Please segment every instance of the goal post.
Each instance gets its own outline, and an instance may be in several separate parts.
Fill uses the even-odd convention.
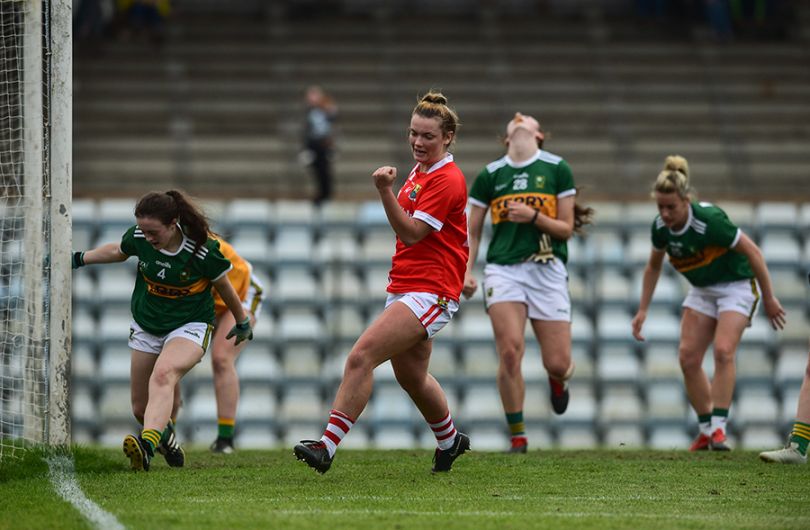
[[[70,441],[71,270],[72,126],[72,29],[71,0],[0,0],[0,138],[0,459],[32,445],[68,446]]]

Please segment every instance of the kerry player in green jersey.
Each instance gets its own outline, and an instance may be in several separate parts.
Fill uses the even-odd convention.
[[[124,453],[129,457],[132,469],[147,471],[155,451],[161,452],[172,467],[182,467],[185,459],[183,451],[175,440],[171,418],[176,384],[203,356],[210,342],[215,316],[211,285],[215,287],[237,322],[228,335],[238,343],[252,338],[250,319],[228,278],[231,263],[221,254],[218,242],[211,237],[208,223],[204,215],[182,192],[173,190],[163,193],[149,193],[140,199],[135,208],[136,225],[127,230],[120,243],[109,243],[85,252],[74,252],[72,266],[121,262],[132,256],[138,257],[138,272],[131,302],[132,320],[128,342],[131,349],[131,394],[133,414],[143,426],[140,436],[128,435],[123,442]]]
[[[528,318],[540,345],[542,359],[549,376],[552,406],[557,415],[565,412],[569,399],[567,382],[575,369],[571,354],[571,307],[567,281],[567,240],[588,221],[591,211],[575,204],[576,190],[570,168],[565,160],[540,148],[545,136],[536,119],[517,113],[508,125],[506,138],[507,152],[504,157],[491,163],[477,176],[469,195],[470,210],[469,233],[470,253],[465,275],[464,295],[470,298],[478,287],[473,270],[478,253],[486,211],[490,209],[493,228],[492,239],[488,247],[483,286],[487,310],[492,323],[499,360],[497,382],[511,436],[511,452],[526,453],[528,443],[523,418],[525,383],[520,369],[525,348],[524,329]]]
[[[687,160],[678,156],[671,156],[666,159],[663,171],[658,176],[652,191],[659,213],[652,225],[652,251],[643,275],[641,298],[638,310],[632,321],[632,333],[637,340],[643,341],[642,329],[661,269],[664,256],[668,255],[672,266],[689,281],[691,287],[683,303],[679,352],[679,359],[689,400],[698,416],[700,432],[689,450],[728,450],[726,427],[735,384],[735,353],[743,332],[750,323],[761,298],[767,316],[775,330],[784,326],[785,313],[773,292],[767,267],[760,250],[752,240],[731,222],[723,210],[712,204],[693,201]],[[703,359],[710,344],[714,350],[714,376],[711,384],[702,367]]]

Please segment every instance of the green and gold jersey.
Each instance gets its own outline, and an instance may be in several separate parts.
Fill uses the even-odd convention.
[[[506,265],[534,259],[539,262],[556,255],[564,264],[567,260],[567,241],[552,238],[529,223],[514,223],[507,220],[507,201],[523,202],[552,218],[556,218],[558,199],[577,194],[569,165],[560,157],[539,149],[534,157],[517,165],[507,156],[488,164],[475,179],[469,195],[469,203],[491,211],[493,231],[487,254],[487,262]]]
[[[155,249],[146,239],[138,225],[130,228],[122,238],[120,249],[125,255],[138,257],[138,272],[131,302],[132,317],[145,331],[158,336],[163,336],[187,323],[194,322],[214,323],[214,301],[211,291],[211,283],[227,273],[231,268],[231,263],[220,253],[218,241],[210,238],[194,253],[194,242],[184,235],[179,250],[173,253]]]
[[[732,250],[737,245],[742,233],[729,219],[724,211],[711,203],[693,201],[690,205],[688,219],[684,227],[676,231],[670,230],[663,222],[660,216],[656,216],[652,226],[652,243],[657,250],[665,250],[674,268],[683,275],[693,286],[701,287],[755,277],[746,256]]]

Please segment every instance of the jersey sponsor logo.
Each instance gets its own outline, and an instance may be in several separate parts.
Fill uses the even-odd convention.
[[[165,298],[176,299],[201,293],[205,291],[210,286],[210,280],[206,279],[202,279],[188,286],[174,286],[162,284],[155,282],[143,275],[145,281],[148,294]]]
[[[702,250],[692,255],[681,257],[676,256],[670,253],[670,261],[673,266],[678,272],[683,273],[707,266],[728,252],[728,248],[718,247],[707,247]]]
[[[417,197],[417,195],[422,188],[422,184],[415,184],[413,188],[410,192],[408,196],[408,197],[411,201],[415,201]]]
[[[557,200],[555,195],[542,193],[530,193],[511,194],[499,197],[490,203],[492,224],[497,224],[508,221],[508,201],[514,201],[523,203],[535,209],[540,210],[543,214],[553,218],[557,218]]]

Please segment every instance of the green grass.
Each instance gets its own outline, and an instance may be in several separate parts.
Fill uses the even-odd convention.
[[[622,450],[616,451],[533,451],[524,456],[472,452],[458,460],[452,473],[432,476],[430,451],[340,451],[330,472],[321,476],[294,459],[290,449],[271,451],[242,451],[230,456],[213,455],[203,450],[189,451],[186,469],[169,469],[159,456],[149,473],[132,473],[119,450],[76,448],[75,455],[77,476],[85,494],[129,528],[182,528],[391,529],[431,528],[520,529],[526,528],[629,529],[810,528],[810,505],[807,501],[808,466],[767,465],[758,461],[754,452],[735,451],[727,454]],[[19,460],[6,460],[0,467],[0,528],[88,528],[81,516],[53,492],[41,454],[34,452]]]

